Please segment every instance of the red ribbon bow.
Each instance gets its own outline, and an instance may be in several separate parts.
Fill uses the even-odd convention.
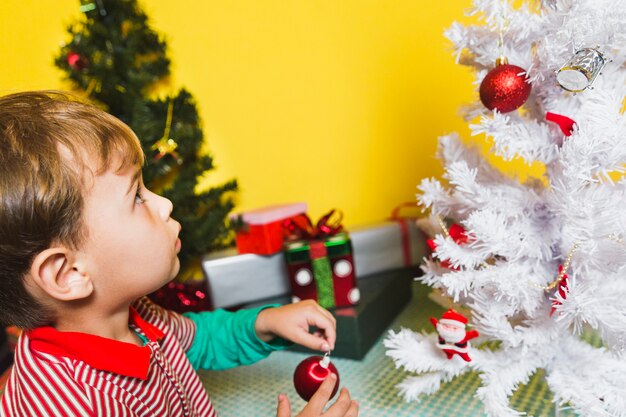
[[[550,112],[546,112],[546,120],[553,122],[557,124],[564,135],[568,137],[573,133],[574,127],[577,124],[574,120],[566,116]]]
[[[306,240],[321,239],[335,235],[343,230],[342,221],[343,216],[340,211],[333,209],[321,217],[314,226],[308,215],[303,213],[288,219],[284,220],[282,224],[284,233],[284,239],[288,241],[299,240],[305,239]]]

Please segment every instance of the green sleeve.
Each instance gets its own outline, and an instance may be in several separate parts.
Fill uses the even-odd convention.
[[[280,338],[276,338],[269,343],[264,342],[257,337],[254,327],[256,319],[260,311],[266,308],[275,307],[279,305],[268,305],[252,309],[245,309],[234,312],[229,312],[221,309],[210,312],[192,313],[183,314],[196,324],[196,333],[191,346],[186,354],[194,369],[201,369],[220,370],[254,363],[266,357],[273,351],[284,349],[292,343]]]

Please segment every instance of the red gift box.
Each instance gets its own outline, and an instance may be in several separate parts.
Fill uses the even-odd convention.
[[[340,233],[320,240],[300,241],[285,243],[285,256],[292,293],[292,298],[294,302],[304,299],[314,299],[324,308],[344,307],[356,305],[360,298],[360,293],[357,287],[352,247],[350,239],[346,233]]]
[[[306,203],[296,203],[292,204],[272,206],[244,213],[240,215],[244,223],[244,227],[236,233],[236,243],[239,254],[251,253],[262,255],[271,255],[280,252],[283,246],[284,234],[283,222],[299,215],[307,212],[307,207]]]

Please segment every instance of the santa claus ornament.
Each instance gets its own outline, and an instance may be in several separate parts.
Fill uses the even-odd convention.
[[[468,320],[464,316],[452,309],[450,309],[444,313],[439,321],[431,316],[430,320],[439,335],[437,347],[445,353],[448,359],[452,359],[454,355],[459,355],[465,362],[470,362],[469,351],[471,347],[469,341],[479,336],[479,333],[475,330],[466,331],[466,327]]]
[[[294,385],[297,393],[306,401],[310,400],[324,380],[333,372],[337,377],[335,385],[332,393],[331,398],[336,394],[339,386],[339,375],[337,369],[330,361],[329,351],[323,357],[319,356],[313,356],[305,359],[297,366],[294,372]]]

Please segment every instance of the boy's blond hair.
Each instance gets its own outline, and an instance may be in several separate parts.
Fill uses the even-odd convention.
[[[36,255],[54,244],[62,244],[76,249],[86,237],[89,231],[82,222],[83,198],[87,184],[85,173],[97,175],[110,169],[119,170],[132,165],[142,165],[144,160],[140,144],[136,136],[128,126],[113,116],[66,93],[53,91],[19,93],[0,97],[0,323],[27,328],[31,328],[50,323],[55,317],[27,292],[24,280]]]

